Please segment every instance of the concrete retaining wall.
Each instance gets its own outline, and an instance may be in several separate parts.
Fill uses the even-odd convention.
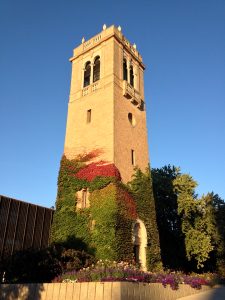
[[[34,284],[0,284],[0,300],[12,300],[16,299],[21,300],[148,300],[174,300],[186,296],[209,290],[210,288],[205,286],[200,290],[194,289],[187,285],[180,285],[179,289],[175,291],[168,286],[165,288],[160,284],[155,283],[151,284],[137,283],[113,282],[107,282],[103,283],[97,282],[91,282],[87,283],[56,283]]]

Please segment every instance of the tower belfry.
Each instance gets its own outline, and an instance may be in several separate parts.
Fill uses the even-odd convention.
[[[145,68],[141,56],[137,50],[135,45],[132,46],[128,40],[122,34],[121,29],[114,26],[107,28],[104,26],[101,33],[86,41],[83,38],[81,45],[74,49],[73,56],[70,60],[72,64],[72,74],[68,110],[66,133],[64,152],[67,158],[71,159],[82,153],[87,153],[95,150],[99,151],[99,155],[97,159],[103,161],[114,164],[120,171],[123,182],[126,182],[130,180],[134,171],[134,167],[137,166],[144,172],[149,162],[148,155],[146,117],[144,97],[144,85],[143,74]]]

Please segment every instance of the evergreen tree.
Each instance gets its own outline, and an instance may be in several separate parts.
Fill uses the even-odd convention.
[[[212,207],[212,217],[215,223],[215,224],[217,231],[216,230],[214,237],[213,235],[214,252],[213,250],[210,256],[210,259],[207,265],[209,270],[213,265],[214,269],[212,271],[216,269],[219,274],[224,277],[225,277],[225,204],[224,200],[219,197],[218,194],[214,194],[213,192],[209,194],[209,195],[211,199],[210,203]]]
[[[161,168],[153,169],[152,170],[153,189],[156,207],[156,212],[158,228],[159,232],[161,253],[163,265],[165,268],[178,270],[181,269],[187,269],[187,262],[184,241],[184,235],[181,229],[181,219],[178,213],[177,208],[177,196],[173,189],[173,180],[180,174],[178,169],[174,166],[167,165]]]

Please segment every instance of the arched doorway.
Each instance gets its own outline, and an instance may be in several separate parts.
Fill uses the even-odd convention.
[[[146,263],[146,257],[147,237],[147,232],[144,223],[139,219],[137,219],[135,223],[133,225],[133,238],[134,250],[135,262],[141,266],[139,267],[143,270],[147,270]]]

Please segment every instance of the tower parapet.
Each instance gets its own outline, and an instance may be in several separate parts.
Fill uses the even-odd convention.
[[[80,45],[73,50],[73,57],[70,58],[70,61],[72,61],[77,57],[92,49],[98,45],[108,40],[109,38],[114,37],[134,56],[141,64],[142,62],[142,57],[138,51],[137,52],[136,46],[134,43],[133,45],[125,38],[126,37],[122,34],[120,26],[119,28],[113,25],[105,29],[100,33],[88,40],[87,41],[83,40],[81,45]],[[144,69],[144,64],[143,67]]]

